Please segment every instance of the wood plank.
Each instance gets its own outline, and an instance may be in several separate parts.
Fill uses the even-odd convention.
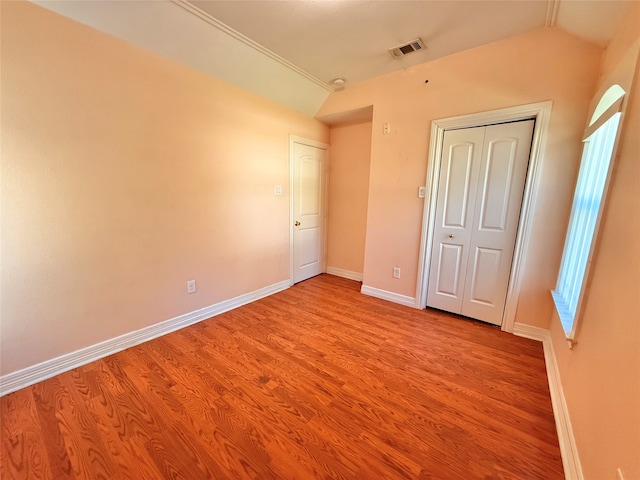
[[[323,274],[274,295],[63,374],[1,398],[0,475],[4,479],[246,478],[301,479],[313,478],[538,479],[564,479],[541,344],[507,334],[492,326],[432,310],[420,311],[359,294],[360,283]]]
[[[0,479],[18,479],[22,478],[37,479],[53,478],[47,452],[46,440],[42,430],[31,388],[25,388],[3,399],[0,403],[1,442],[3,446],[0,450]]]

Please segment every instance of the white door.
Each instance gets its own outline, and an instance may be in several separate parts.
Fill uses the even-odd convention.
[[[292,145],[293,171],[293,282],[296,283],[322,273],[324,269],[324,224],[325,220],[324,209],[324,186],[326,155],[326,149],[294,141]]]
[[[490,126],[448,131],[444,134],[433,241],[427,293],[427,305],[499,325],[502,321],[527,170],[534,124],[532,120]]]

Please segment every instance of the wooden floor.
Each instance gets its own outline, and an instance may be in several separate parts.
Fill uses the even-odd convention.
[[[228,479],[396,479],[559,479],[564,478],[540,343],[506,334],[495,327],[438,312],[415,310],[359,294],[359,283],[324,274],[280,293],[0,398],[2,427],[0,456],[2,479]]]

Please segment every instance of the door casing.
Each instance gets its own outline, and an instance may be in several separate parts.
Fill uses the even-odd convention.
[[[515,318],[515,314],[523,276],[525,254],[530,238],[534,207],[539,187],[539,179],[544,149],[548,132],[552,101],[543,102],[478,113],[435,120],[432,123],[427,174],[419,259],[416,297],[416,308],[426,309],[427,293],[428,269],[431,261],[438,183],[440,175],[440,160],[445,130],[475,127],[530,118],[536,118],[534,129],[529,163],[526,177],[524,193],[517,233],[501,330],[513,333]]]
[[[294,193],[294,144],[299,144],[306,145],[325,150],[326,154],[325,157],[324,170],[322,174],[324,178],[323,184],[322,199],[324,211],[323,226],[323,230],[324,240],[323,245],[324,249],[323,256],[323,266],[322,271],[326,273],[327,227],[326,229],[327,209],[328,204],[327,199],[327,177],[330,145],[313,140],[297,136],[289,135],[289,186],[290,212],[289,216],[290,234],[290,274],[289,281],[290,285],[294,284]]]

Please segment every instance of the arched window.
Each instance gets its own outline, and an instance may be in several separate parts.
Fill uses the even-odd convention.
[[[589,123],[589,127],[595,124],[601,117],[607,119],[607,115],[604,114],[612,107],[616,107],[616,111],[620,111],[620,106],[625,93],[625,91],[618,85],[613,85],[602,96],[596,107]]]
[[[625,92],[619,85],[613,85],[603,95],[597,105],[585,133],[583,152],[561,264],[556,287],[552,292],[553,299],[567,337],[573,344],[582,305],[584,301],[586,285],[605,197],[613,162],[612,158],[621,116],[620,111]]]

